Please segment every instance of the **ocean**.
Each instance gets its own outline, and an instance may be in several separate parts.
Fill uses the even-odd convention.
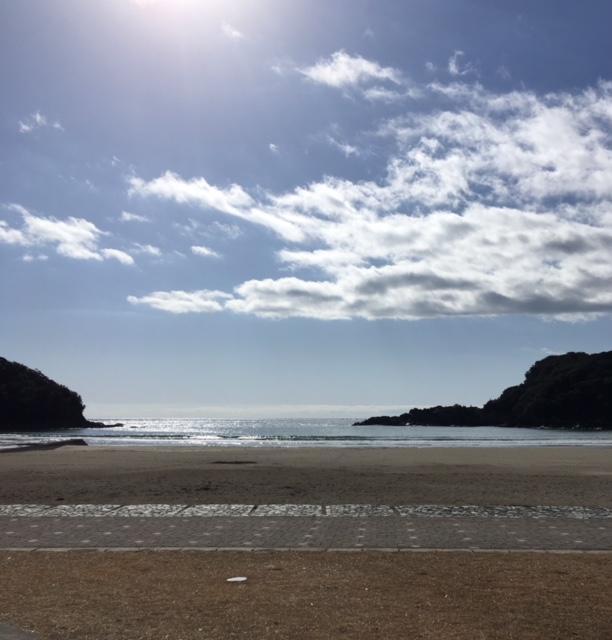
[[[425,427],[421,426],[399,427],[354,427],[350,419],[261,419],[257,420],[199,419],[130,419],[114,418],[102,420],[107,423],[124,422],[124,427],[61,430],[54,432],[32,432],[21,434],[0,434],[0,446],[9,446],[69,438],[84,438],[90,446],[219,446],[243,448],[254,447],[423,447],[511,447],[534,446],[612,446],[612,431],[592,432],[577,432],[543,429],[489,427]]]

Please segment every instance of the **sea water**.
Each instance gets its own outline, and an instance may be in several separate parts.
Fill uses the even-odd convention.
[[[612,431],[582,432],[542,429],[487,427],[435,427],[413,426],[408,427],[352,426],[351,419],[260,419],[256,420],[200,419],[142,419],[114,418],[103,421],[109,424],[123,422],[123,427],[72,429],[53,432],[32,432],[25,434],[0,434],[0,445],[7,446],[69,438],[84,438],[89,445],[120,446],[174,446],[275,447],[508,447],[535,446],[612,446]]]

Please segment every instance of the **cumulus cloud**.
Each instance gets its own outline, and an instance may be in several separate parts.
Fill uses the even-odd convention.
[[[174,314],[194,313],[208,313],[221,311],[223,302],[232,297],[223,292],[211,290],[187,291],[173,290],[175,291],[157,291],[141,297],[131,296],[128,297],[128,302],[133,305],[144,305]]]
[[[7,207],[11,211],[21,216],[22,224],[19,228],[10,227],[6,221],[0,221],[0,243],[12,244],[27,247],[53,246],[58,254],[65,257],[80,260],[93,260],[100,261],[108,259],[118,260],[123,264],[133,264],[133,259],[126,253],[117,249],[105,248],[100,248],[99,244],[102,237],[108,234],[97,227],[94,223],[82,218],[69,217],[65,219],[60,219],[51,216],[47,217],[34,215],[27,209],[19,205],[14,204]]]
[[[195,245],[191,247],[192,254],[203,257],[220,257],[218,253],[208,247],[201,245]]]
[[[33,215],[29,211],[21,210],[24,224],[22,229],[26,240],[26,245],[49,244],[54,245],[58,254],[70,258],[88,260],[93,259],[101,261],[102,257],[98,251],[98,243],[103,233],[95,224],[85,219],[72,217],[62,220],[52,217],[42,217]]]
[[[300,240],[303,236],[300,226],[289,219],[282,219],[267,211],[258,207],[255,201],[241,186],[234,184],[225,189],[216,187],[208,183],[205,178],[196,178],[189,180],[185,180],[176,173],[168,171],[158,178],[148,182],[134,176],[129,179],[129,195],[142,197],[153,196],[163,199],[169,199],[181,204],[190,204],[232,215],[270,228],[287,239]]]
[[[391,67],[384,67],[373,61],[368,60],[358,55],[353,56],[341,50],[334,53],[328,58],[321,59],[313,66],[300,69],[301,73],[314,82],[327,85],[336,88],[352,87],[369,83],[373,81],[388,81],[397,85],[402,84],[402,75],[400,71]]]
[[[296,278],[291,277],[276,279],[254,280],[248,281],[236,288],[236,297],[227,301],[225,305],[227,309],[240,313],[250,313],[264,317],[277,318],[296,316],[316,317],[320,319],[336,320],[350,317],[345,311],[342,302],[342,292],[337,283],[330,282],[306,281]],[[296,313],[295,304],[301,308],[301,312]]]
[[[146,216],[139,214],[133,213],[126,211],[122,211],[120,218],[120,222],[134,222],[143,223],[150,222],[150,219]]]
[[[26,246],[27,240],[25,234],[21,230],[10,227],[6,221],[0,220],[0,243]]]
[[[132,193],[194,205],[265,227],[287,245],[277,254],[282,265],[296,273],[290,277],[267,278],[240,283],[230,295],[214,297],[215,309],[278,318],[297,316],[323,319],[378,318],[408,319],[464,315],[532,314],[569,320],[612,311],[612,83],[604,82],[583,92],[537,95],[530,92],[490,93],[478,84],[429,85],[429,97],[438,107],[425,112],[412,112],[382,123],[378,132],[392,147],[383,179],[355,181],[330,177],[281,193],[259,191],[255,197],[237,184],[224,189],[209,184],[204,178],[186,179],[170,172],[150,181],[134,178]]]
[[[299,68],[298,71],[312,82],[343,90],[348,94],[352,92],[357,92],[367,99],[374,101],[378,100],[387,102],[397,100],[411,94],[411,90],[406,79],[398,68],[381,66],[377,61],[369,60],[358,55],[352,55],[340,49],[327,58],[322,58],[313,65],[308,67]]]
[[[190,181],[184,181],[178,174],[169,171],[153,181],[146,182],[140,178],[132,176],[128,181],[130,186],[129,195],[152,196],[169,199],[173,199],[177,202],[194,204],[232,214],[237,215],[254,202],[251,197],[241,186],[234,184],[226,189],[219,188],[209,184],[204,178],[197,178]]]
[[[107,259],[113,259],[125,265],[134,265],[134,260],[130,255],[123,251],[115,249],[102,249],[100,252],[103,257]]]
[[[36,111],[28,116],[28,117],[18,122],[18,131],[24,134],[28,134],[38,129],[45,128],[51,128],[60,131],[64,131],[63,127],[59,121],[49,121],[47,117],[39,111]]]

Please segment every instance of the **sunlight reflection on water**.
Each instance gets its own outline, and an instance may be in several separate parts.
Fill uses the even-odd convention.
[[[77,437],[84,437],[89,445],[174,446],[287,447],[507,447],[534,446],[612,446],[612,432],[576,432],[542,429],[487,427],[353,427],[350,419],[271,419],[249,420],[171,419],[113,419],[104,420],[109,423],[124,422],[124,427],[85,429],[74,429],[52,432],[32,432],[25,434],[5,434],[0,437],[0,444],[19,444]]]

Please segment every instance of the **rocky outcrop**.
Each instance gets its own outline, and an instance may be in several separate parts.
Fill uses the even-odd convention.
[[[77,393],[50,379],[40,372],[18,363],[0,357],[0,432],[55,430],[65,428],[76,428],[109,426],[87,420],[83,415],[84,405],[81,398]]]
[[[368,418],[362,421],[353,423],[353,426],[407,426],[409,423],[409,413],[404,413],[398,416],[376,416]]]
[[[571,352],[563,355],[551,356],[537,362],[528,370],[522,383],[508,388],[497,398],[489,401],[482,407],[455,405],[415,409],[396,417],[375,417],[356,424],[363,425],[485,426],[547,427],[565,429],[612,429],[612,351],[595,354]]]
[[[11,446],[5,447],[0,446],[0,454],[5,453],[11,453],[27,451],[38,451],[51,450],[68,446],[88,446],[87,442],[81,438],[73,438],[64,440],[45,442],[30,442],[23,444],[15,444]]]

